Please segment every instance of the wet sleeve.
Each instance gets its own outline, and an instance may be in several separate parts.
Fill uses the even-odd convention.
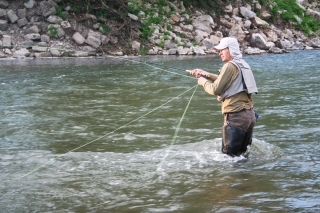
[[[238,74],[238,70],[236,66],[234,64],[230,63],[226,63],[222,68],[220,73],[216,80],[213,82],[209,80],[206,81],[203,86],[205,91],[210,94],[212,95],[219,96],[229,87],[236,78]]]

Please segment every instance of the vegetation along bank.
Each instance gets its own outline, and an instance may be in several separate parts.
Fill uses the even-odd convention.
[[[213,48],[223,37],[230,36],[236,37],[240,43],[242,52],[246,54],[258,54],[266,52],[275,53],[282,53],[294,50],[313,49],[320,48],[320,0],[231,0],[227,1],[217,0],[81,0],[0,0],[0,58],[44,57],[83,57],[109,55],[121,56],[126,55],[193,55],[216,54]]]

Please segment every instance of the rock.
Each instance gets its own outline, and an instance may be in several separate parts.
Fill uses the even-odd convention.
[[[72,27],[71,26],[70,22],[66,21],[62,21],[60,24],[60,25],[63,29],[67,29]]]
[[[206,54],[203,49],[198,46],[194,47],[191,47],[192,50],[194,54],[199,55],[206,55]]]
[[[165,50],[163,54],[166,55],[176,55],[177,53],[177,49],[176,48],[172,48],[174,49]]]
[[[290,49],[294,44],[295,43],[286,39],[282,40],[281,39],[279,44],[280,46],[279,47],[283,49]]]
[[[192,24],[194,28],[205,32],[209,34],[213,33],[212,32],[212,28],[211,27],[214,23],[213,18],[209,15],[204,15],[197,17],[193,22]]]
[[[252,34],[252,35],[250,43],[253,47],[259,47],[257,48],[262,49],[267,50],[268,48],[266,40],[263,37],[263,36],[257,33],[256,33]]]
[[[28,34],[24,36],[26,40],[30,40],[35,41],[36,40],[40,40],[41,38],[40,34],[36,33],[31,33],[33,34]]]
[[[190,24],[186,25],[185,25],[181,23],[180,26],[183,30],[188,31],[193,31],[194,28],[193,25]],[[182,33],[184,33],[183,31]]]
[[[224,11],[227,13],[232,13],[233,9],[232,5],[230,4],[226,6]]]
[[[32,9],[33,8],[35,4],[35,0],[29,0],[28,2],[24,3],[24,6],[29,9]]]
[[[0,30],[2,31],[6,31],[8,27],[8,22],[5,20],[0,20]]]
[[[256,15],[256,14],[247,8],[245,7],[240,7],[240,14],[244,17],[250,19],[255,17]]]
[[[177,46],[174,42],[174,40],[170,39],[172,40],[165,40],[164,44],[164,48],[167,49],[172,49],[177,48]]]
[[[101,44],[101,40],[95,37],[96,36],[89,35],[85,41],[85,43],[86,43],[95,48],[98,48]]]
[[[48,46],[47,42],[41,42],[43,41],[39,42],[38,41],[37,46],[43,47],[47,47]]]
[[[189,48],[184,48],[180,46],[179,46],[177,50],[177,54],[180,55],[189,55],[187,54],[191,51],[190,50]]]
[[[213,41],[214,40],[208,39],[210,38],[205,38],[202,42],[202,44],[207,48],[205,49],[210,49],[217,45],[218,45],[218,43]]]
[[[42,1],[39,3],[40,9],[42,13],[43,16],[46,17],[53,15],[55,15],[57,12],[55,8],[58,6],[54,1],[48,0],[50,1]]]
[[[22,58],[27,57],[31,54],[30,53],[26,48],[21,48],[21,49],[14,52],[13,55],[14,58]]]
[[[0,19],[5,20],[7,19],[7,13],[5,9],[1,9],[0,7]]]
[[[228,36],[232,37],[236,37],[239,42],[242,43],[244,40],[246,36],[245,32],[242,30],[241,26],[238,25],[234,25],[230,30]]]
[[[261,19],[265,20],[269,20],[271,18],[271,14],[266,11],[263,11],[260,16],[261,18]]]
[[[65,36],[65,32],[60,26],[57,30],[57,37],[60,38]]]
[[[56,15],[50,15],[47,19],[48,22],[54,24],[59,24],[64,20],[62,18]]]
[[[293,50],[303,50],[304,49],[304,45],[302,43],[298,42],[297,43],[293,43],[295,44],[290,48]]]
[[[17,22],[17,23],[20,28],[27,25],[28,23],[27,19],[25,18],[21,18],[23,19],[19,19]]]
[[[2,46],[5,47],[11,47],[12,46],[11,41],[11,37],[8,35],[3,35],[2,42]]]
[[[14,12],[14,11],[10,9],[10,10],[7,11],[7,15],[9,19],[11,22],[11,23],[15,23],[19,18],[18,17]]]
[[[147,54],[150,55],[154,55],[158,54],[158,48],[157,47],[153,47],[153,48],[148,50]]]
[[[307,14],[313,17],[319,22],[320,22],[320,11],[313,10],[309,8],[307,10]]]
[[[132,44],[132,48],[138,52],[140,52],[141,44],[141,43],[137,41],[133,41]]]
[[[117,51],[119,52],[115,52],[114,55],[119,56],[123,56],[124,55],[122,51]]]
[[[76,43],[81,45],[82,44],[85,42],[85,38],[78,32],[76,32],[72,37]]]
[[[42,42],[46,42],[46,43],[50,42],[50,36],[45,34],[44,34],[42,35],[41,36],[41,40]]]
[[[143,11],[139,11],[138,16],[139,17],[145,17],[145,12]]]
[[[4,0],[1,0],[0,3],[0,8],[7,8],[9,5],[8,1]]]
[[[22,19],[26,18],[27,12],[26,8],[22,8],[24,9],[18,9],[18,14],[17,14],[20,19]]]
[[[254,16],[256,17],[253,17],[254,22],[256,26],[260,27],[264,27],[265,28],[269,26],[268,22],[267,22],[263,20],[258,17]]]
[[[6,48],[3,50],[3,53],[10,55],[12,55],[12,53],[10,49]]]
[[[46,47],[37,46],[33,46],[32,49],[34,52],[47,52],[48,50],[48,48]]]
[[[178,15],[174,14],[172,16],[171,14],[171,18],[170,16],[171,20],[172,20],[177,23],[178,22],[180,21],[180,17]]]
[[[252,55],[261,54],[261,50],[259,48],[255,48],[249,47],[245,49],[243,53],[250,55]]]
[[[32,48],[32,47],[34,44],[35,43],[31,40],[27,40],[29,41],[24,41],[20,43],[20,46],[26,48]]]
[[[114,36],[110,36],[110,40],[109,41],[113,44],[117,44],[118,42],[118,38]]]
[[[316,48],[320,48],[320,39],[318,38],[313,38],[312,40],[311,38],[310,44],[311,42],[311,47]]]
[[[0,58],[6,58],[7,57],[5,53],[4,52],[0,50]]]
[[[255,3],[254,7],[255,11],[259,11],[263,8],[262,7],[259,3]]]
[[[69,53],[69,56],[74,57],[88,57],[89,56],[88,52],[78,51],[73,51]]]
[[[133,14],[129,13],[128,14],[128,15],[132,20],[137,21],[139,20],[139,17]]]
[[[35,25],[34,25],[30,27],[25,30],[25,33],[28,34],[32,34],[33,33],[38,34],[40,32],[39,28]]]
[[[49,50],[52,56],[55,57],[61,57],[61,54],[59,50],[55,48],[50,48]]]
[[[35,55],[34,56],[37,58],[41,58],[52,57],[52,56],[50,52],[37,52],[33,54]]]
[[[221,21],[220,19],[220,24],[225,27],[229,29],[231,29],[235,24],[231,22],[224,19],[222,19]]]
[[[283,53],[283,52],[280,48],[276,47],[273,47],[268,50],[270,53],[279,54]]]
[[[266,30],[266,34],[269,40],[273,42],[276,42],[278,39],[277,33],[276,32],[272,30],[268,30],[267,32]]]

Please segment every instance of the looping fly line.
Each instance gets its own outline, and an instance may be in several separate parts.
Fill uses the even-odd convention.
[[[119,130],[146,116],[162,107],[176,99],[180,97],[189,91],[195,88],[194,92],[193,92],[181,118],[179,123],[176,129],[169,148],[166,153],[163,159],[159,165],[157,171],[161,168],[163,163],[168,155],[170,150],[175,142],[177,136],[183,119],[185,115],[191,101],[193,97],[198,86],[199,85],[196,85],[191,88],[188,89],[182,93],[150,111],[141,116],[114,130],[104,135],[84,144],[65,153],[57,156],[43,164],[39,166],[33,170],[29,172],[24,175],[14,179],[12,180],[19,180],[32,174],[44,167],[48,164],[52,162],[56,159],[57,159],[86,146],[95,142],[110,135]],[[154,66],[149,64],[138,61],[123,58],[127,60],[147,65],[164,71],[178,75],[181,75],[185,77],[191,77],[189,76],[188,76],[176,73],[160,68]],[[120,57],[116,57],[114,58],[118,58]]]

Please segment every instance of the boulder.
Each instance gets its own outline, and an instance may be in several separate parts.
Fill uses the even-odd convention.
[[[9,6],[9,2],[5,0],[1,0],[0,3],[0,8],[7,8]]]
[[[240,7],[240,14],[245,18],[251,19],[255,17],[257,15],[252,11],[250,10],[246,7]]]
[[[280,40],[279,45],[280,48],[283,49],[290,49],[294,44],[295,43],[286,39],[282,39],[284,40]]]
[[[2,42],[2,46],[5,47],[11,47],[12,46],[11,41],[11,36],[7,35],[3,35]]]
[[[61,54],[59,50],[55,48],[50,48],[49,50],[52,56],[55,57],[61,57]]]
[[[26,48],[22,48],[18,50],[17,50],[13,53],[13,57],[16,58],[22,58],[27,57],[31,54],[30,53]]]
[[[98,48],[101,44],[101,40],[95,37],[96,36],[89,35],[85,41],[85,43],[86,43],[95,48]]]
[[[19,18],[12,9],[11,9],[7,11],[7,15],[11,23],[14,23],[19,20]]]
[[[20,28],[25,26],[29,23],[28,22],[26,18],[21,18],[23,19],[19,19],[17,22],[17,23]]]
[[[29,0],[29,1],[24,3],[24,6],[28,9],[32,9],[34,6],[36,2],[34,1],[36,0]]]
[[[82,44],[85,42],[85,38],[78,32],[76,32],[72,37],[76,43],[81,45]]]
[[[215,46],[219,44],[218,43],[213,41],[214,40],[208,39],[210,38],[205,38],[202,42],[202,43],[206,48],[207,49],[211,49]]]
[[[62,18],[56,15],[50,15],[47,19],[48,22],[54,24],[59,24],[64,20]]]
[[[33,52],[47,52],[48,50],[48,48],[47,47],[37,46],[33,46],[32,49]]]
[[[32,34],[27,34],[23,37],[27,40],[33,40],[31,41],[37,40],[41,40],[41,38],[40,34],[36,33],[30,33]]]
[[[206,32],[206,33],[211,34],[212,32],[212,27],[211,27],[214,23],[213,18],[209,15],[202,15],[196,18],[195,18],[192,24],[196,30],[197,29]]]
[[[8,24],[7,20],[0,20],[0,30],[3,31],[7,30],[8,26]]]
[[[267,42],[266,41],[263,37],[263,36],[258,33],[256,33],[252,34],[252,35],[250,43],[253,47],[258,47],[260,49],[266,50],[270,48],[267,46]]]
[[[206,55],[206,54],[203,49],[198,46],[195,46],[191,47],[191,49],[192,50],[194,54],[199,55]]]

